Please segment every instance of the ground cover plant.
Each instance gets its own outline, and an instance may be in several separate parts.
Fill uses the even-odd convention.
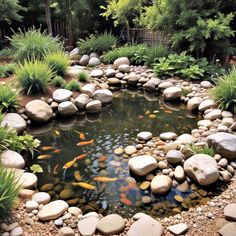
[[[14,51],[10,48],[5,48],[1,50],[0,51],[0,59],[7,59],[13,57],[14,53]]]
[[[19,64],[15,66],[14,71],[16,75],[17,83],[18,81],[19,85],[23,92],[27,94],[27,95],[32,94],[40,94],[45,93],[48,84],[51,79],[53,78],[54,74],[52,70],[48,65],[48,64],[42,61],[36,60],[32,60],[34,61],[26,61],[22,64]]]
[[[24,60],[33,60],[37,59],[42,60],[48,53],[60,51],[62,46],[62,45],[58,37],[53,37],[49,35],[46,31],[42,32],[41,33],[40,29],[35,29],[33,28],[29,30],[25,32],[24,32],[20,30],[19,32],[15,32],[13,36],[9,39],[13,48],[14,52],[14,57],[17,61],[24,62]]]
[[[77,77],[77,79],[81,82],[87,82],[89,80],[89,76],[87,72],[83,71],[79,72],[79,73]]]
[[[97,35],[92,35],[84,39],[80,39],[77,43],[79,49],[81,54],[89,54],[94,52],[102,54],[102,53],[107,52],[117,45],[118,43],[118,38],[111,33],[105,32],[104,33],[96,36]]]
[[[216,154],[214,149],[209,147],[198,147],[192,144],[193,145],[189,145],[190,149],[196,153],[197,154],[204,154],[208,155],[212,157]]]
[[[66,85],[66,81],[62,78],[64,77],[59,76],[55,76],[52,80],[51,84],[56,87],[59,87],[64,88]]]
[[[236,69],[234,66],[232,70],[233,71],[231,71],[223,76],[216,80],[216,86],[211,90],[211,94],[213,97],[218,103],[220,108],[230,110],[234,112],[236,111]]]
[[[79,82],[75,79],[72,80],[67,84],[65,88],[71,91],[80,91],[81,90],[81,86]]]

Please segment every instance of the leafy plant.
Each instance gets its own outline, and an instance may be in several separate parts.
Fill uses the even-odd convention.
[[[11,208],[17,198],[20,188],[19,180],[16,175],[14,170],[10,170],[2,166],[2,164],[0,164],[0,218],[2,218],[2,219],[8,215]]]
[[[59,52],[54,52],[50,53],[45,56],[45,61],[51,68],[54,73],[61,76],[64,76],[66,73],[70,64],[70,61],[68,55],[61,51],[57,51]]]
[[[181,69],[180,72],[181,77],[189,80],[191,79],[195,79],[194,80],[204,76],[204,70],[199,67],[199,65],[191,65],[190,67],[185,69]]]
[[[190,145],[189,145],[191,150],[195,152],[197,154],[204,154],[208,155],[212,157],[216,154],[214,149],[209,147],[197,147],[196,145],[192,144]]]
[[[83,71],[81,71],[80,73],[79,71],[78,77],[77,77],[80,82],[87,82],[89,80],[89,76],[87,72]]]
[[[89,54],[93,52],[102,53],[106,52],[110,50],[117,45],[118,41],[118,40],[115,36],[110,33],[106,32],[103,32],[105,33],[95,36],[96,35],[92,35],[86,38],[85,40],[81,39],[77,43],[81,53],[84,54]]]
[[[14,56],[15,59],[21,61],[19,62],[23,62],[26,60],[36,60],[34,59],[42,60],[48,53],[60,51],[62,46],[61,42],[60,42],[58,37],[53,37],[47,34],[47,32],[45,31],[41,33],[40,29],[35,29],[33,28],[25,32],[19,31],[18,33],[14,33],[14,34],[10,40],[10,41],[15,53]]]
[[[49,66],[44,62],[38,60],[34,60],[29,62],[25,61],[24,64],[20,64],[16,66],[15,65],[14,71],[16,75],[17,80],[24,93],[28,94],[26,95],[33,94],[44,93],[46,90],[49,81],[53,78],[54,74]]]
[[[13,57],[14,53],[14,51],[10,48],[5,48],[1,50],[0,51],[0,59],[5,59]]]
[[[81,89],[80,83],[76,80],[74,79],[72,80],[66,85],[66,89],[70,90],[71,91],[80,91]]]
[[[11,85],[13,84],[0,84],[0,111],[3,112],[10,111],[14,110],[19,107],[19,102],[18,91]]]
[[[212,91],[210,92],[214,99],[219,103],[219,107],[223,109],[231,110],[232,111],[236,111],[236,68],[234,67],[231,72],[228,73],[216,80],[216,86],[210,90]]]
[[[64,79],[62,78],[64,77],[59,76],[55,76],[52,81],[53,82],[51,82],[53,86],[58,87],[64,88],[66,85],[66,83]]]
[[[43,173],[43,168],[38,164],[33,164],[30,168],[30,170],[34,173]]]

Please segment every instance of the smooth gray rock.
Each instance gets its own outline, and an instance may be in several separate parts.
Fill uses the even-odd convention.
[[[93,94],[96,89],[96,85],[94,84],[87,84],[85,85],[81,88],[81,91],[86,94],[90,97],[92,97]]]
[[[88,64],[91,66],[97,66],[101,64],[100,59],[95,57],[91,57],[93,58],[90,58]]]
[[[81,235],[86,236],[90,236],[94,235],[99,219],[97,217],[91,216],[92,217],[87,217],[85,218],[80,221],[79,220],[78,228]]]
[[[220,235],[225,236],[235,236],[236,234],[236,223],[228,223],[226,224],[218,231]]]
[[[113,64],[113,67],[116,71],[118,69],[120,65],[130,65],[130,62],[128,58],[126,57],[121,57],[117,59],[116,59]]]
[[[69,91],[71,90],[63,89],[58,89],[54,91],[52,95],[53,100],[59,103],[64,102],[70,100],[70,99],[73,95],[73,92]]]
[[[143,85],[143,89],[144,87],[145,91],[150,92],[155,92],[158,85],[160,84],[161,80],[157,78],[151,78],[148,82]]]
[[[226,220],[235,221],[236,221],[236,204],[228,204],[224,209],[224,215]]]
[[[163,95],[165,100],[177,100],[181,98],[182,92],[181,88],[173,86],[174,87],[170,87],[166,89],[163,91]]]
[[[172,185],[172,180],[169,176],[165,175],[158,175],[154,177],[151,182],[151,189],[153,193],[158,194],[166,194],[170,189]]]
[[[169,231],[175,235],[181,235],[187,232],[188,228],[188,226],[184,223],[179,223],[181,224],[172,225],[167,228]]]
[[[147,131],[145,131],[138,133],[137,136],[138,139],[143,141],[147,141],[151,139],[152,139],[152,133]]]
[[[166,159],[168,162],[168,163],[172,164],[176,164],[181,163],[184,158],[184,155],[182,154],[183,153],[177,150],[170,150],[166,155]]]
[[[10,168],[23,169],[25,166],[25,162],[23,157],[18,153],[14,151],[10,150],[4,150],[0,155],[0,160],[5,167]]]
[[[66,117],[66,116],[70,116],[76,114],[76,113],[78,110],[76,106],[71,102],[69,101],[64,102],[60,103],[58,107],[58,111],[60,115]]]
[[[101,111],[102,107],[102,103],[98,100],[94,100],[92,101],[87,104],[85,108],[88,113],[99,113]]]
[[[90,58],[89,55],[83,55],[79,61],[79,64],[83,66],[87,66],[88,63]]]
[[[102,70],[100,69],[95,69],[91,71],[90,76],[94,78],[101,78],[103,75],[104,74]]]
[[[93,99],[98,100],[103,104],[111,103],[113,98],[113,95],[111,91],[107,89],[98,89],[100,90],[96,90],[93,94]]]
[[[91,101],[88,95],[86,94],[80,94],[75,100],[75,104],[78,109],[84,109],[89,102],[90,101]]]

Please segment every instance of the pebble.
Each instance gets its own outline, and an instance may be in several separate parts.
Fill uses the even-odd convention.
[[[58,220],[57,218],[54,222],[54,225],[58,227],[62,226],[63,225],[63,221],[60,217]]]
[[[125,149],[124,150],[127,155],[131,155],[137,152],[137,150],[135,146],[130,145],[130,146],[125,147]]]
[[[17,227],[15,228],[10,232],[10,236],[19,236],[23,235],[23,229],[21,227]]]
[[[38,204],[42,204],[44,205],[50,202],[51,198],[49,194],[45,192],[37,192],[39,193],[35,193],[32,197],[32,200],[38,203]]]
[[[187,224],[183,223],[178,224],[174,225],[168,227],[167,229],[172,233],[175,235],[179,235],[183,234],[187,232],[188,228]]]
[[[64,227],[60,229],[58,233],[58,236],[74,236],[75,234],[72,228],[68,227]]]
[[[138,133],[137,136],[138,139],[143,141],[147,141],[151,139],[152,137],[152,133],[150,132],[145,131]]]
[[[77,207],[69,207],[68,212],[73,215],[76,216],[77,216],[83,212]]]
[[[27,201],[25,205],[27,211],[30,212],[36,209],[37,210],[39,206],[39,205],[36,201],[30,200],[32,201]]]
[[[97,217],[91,216],[92,217],[85,218],[80,221],[79,220],[78,228],[81,235],[90,236],[91,236],[95,233],[97,225],[97,224],[99,220]]]
[[[10,231],[11,231],[19,225],[18,222],[15,222],[5,227],[5,231],[9,232]]]

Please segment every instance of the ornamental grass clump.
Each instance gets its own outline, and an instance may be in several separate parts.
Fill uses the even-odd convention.
[[[14,51],[14,58],[19,61],[23,62],[26,60],[32,60],[37,59],[41,60],[49,53],[60,51],[62,47],[62,45],[58,37],[53,37],[49,35],[46,31],[41,32],[40,29],[35,29],[33,28],[25,32],[20,31],[16,33],[16,31],[10,40],[12,46]]]
[[[11,85],[13,84],[0,84],[0,112],[15,111],[19,106],[19,99],[18,94],[19,96],[17,89],[13,88],[15,87]]]
[[[55,76],[52,81],[51,83],[54,87],[58,87],[65,88],[66,84],[66,81],[62,78],[64,77],[59,76]]]
[[[80,91],[81,90],[81,86],[79,82],[76,80],[74,79],[72,80],[67,84],[65,88],[68,90],[73,91]]]
[[[79,72],[79,73],[77,77],[80,82],[87,82],[89,80],[89,76],[87,72],[83,71]]]
[[[216,82],[216,86],[213,88],[212,88],[210,92],[212,96],[218,103],[219,108],[224,109],[231,110],[229,111],[235,112],[236,110],[236,68],[234,67],[231,72],[230,72],[219,78],[218,79]]]
[[[53,78],[54,74],[51,68],[45,62],[37,60],[32,60],[34,61],[25,61],[24,64],[19,64],[15,66],[14,71],[16,75],[17,80],[23,92],[27,94],[27,95],[34,94],[40,94],[45,93],[46,90],[48,85],[49,81]]]
[[[59,51],[57,52],[50,53],[45,56],[45,61],[50,67],[55,74],[63,77],[66,73],[70,64],[69,56],[62,51]]]
[[[18,177],[16,175],[14,170],[11,170],[7,169],[0,164],[0,218],[5,218],[9,213],[13,205],[16,200],[20,190],[20,186]]]

